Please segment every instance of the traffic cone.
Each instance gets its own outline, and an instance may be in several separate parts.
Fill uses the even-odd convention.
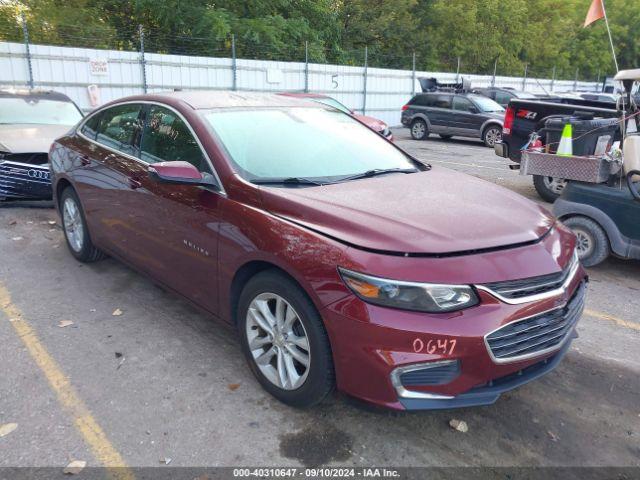
[[[560,156],[572,156],[572,125],[568,122],[564,127],[562,133],[561,138],[556,154]]]

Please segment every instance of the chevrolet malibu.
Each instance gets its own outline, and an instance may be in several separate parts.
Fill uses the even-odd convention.
[[[304,407],[320,403],[335,387],[350,395],[393,409],[435,409],[491,404],[503,393],[551,371],[566,354],[585,302],[586,276],[576,257],[574,235],[539,206],[510,191],[448,169],[422,164],[348,115],[326,106],[284,96],[220,92],[176,92],[125,98],[100,107],[52,145],[49,156],[54,182],[54,194],[70,253],[81,262],[94,262],[107,255],[117,258],[237,329],[249,368],[266,391],[290,406]]]

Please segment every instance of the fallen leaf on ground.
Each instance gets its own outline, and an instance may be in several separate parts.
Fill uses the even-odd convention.
[[[15,430],[18,426],[18,424],[16,423],[9,423],[5,424],[1,424],[0,427],[0,437],[3,437],[9,434]]]
[[[56,223],[56,221],[52,220],[47,222],[49,223],[47,224],[51,225],[55,225]]]
[[[86,466],[87,462],[85,461],[77,460],[73,460],[64,468],[63,473],[66,474],[75,475],[80,473]]]
[[[468,426],[466,422],[461,420],[455,419],[453,419],[449,421],[449,423],[450,427],[457,431],[464,433],[468,432]]]
[[[7,224],[11,226],[13,225],[16,225],[17,223],[17,221],[16,220],[12,220]]]
[[[123,311],[120,309],[118,308],[113,311],[112,316],[119,316],[123,315]]]
[[[237,390],[240,386],[240,384],[234,383],[230,384],[228,384],[228,388],[232,391],[233,391]]]
[[[92,313],[97,311],[95,310],[97,309],[90,309],[90,313],[91,311]]]
[[[557,442],[559,439],[559,437],[553,432],[549,430],[548,429],[547,433],[552,441],[555,442]]]
[[[69,326],[74,324],[74,322],[69,320],[62,320],[58,322],[58,327],[62,327],[61,328]]]
[[[160,463],[167,465],[169,465],[171,463],[172,459],[170,458],[161,458],[160,461]]]
[[[19,236],[15,237],[12,237],[12,240],[15,241],[19,241],[23,239],[23,237]]]

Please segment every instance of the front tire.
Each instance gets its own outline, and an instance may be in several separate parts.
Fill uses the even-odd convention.
[[[69,250],[76,259],[84,263],[91,263],[102,259],[105,257],[104,253],[97,249],[92,242],[88,230],[84,213],[79,199],[74,189],[68,186],[61,194],[59,203],[63,229]]]
[[[502,138],[502,127],[498,125],[488,125],[485,129],[482,135],[482,140],[487,147],[493,148],[496,142],[500,141]]]
[[[583,265],[587,267],[592,267],[597,265],[607,259],[610,254],[610,249],[609,240],[606,233],[599,224],[589,218],[580,216],[570,217],[562,222],[573,231],[577,238],[577,243],[576,248],[578,253],[578,257]]]
[[[429,135],[428,126],[425,120],[419,118],[414,120],[411,124],[410,129],[411,137],[415,140],[425,140]]]
[[[290,406],[303,408],[315,405],[323,401],[334,388],[335,376],[329,340],[321,318],[315,307],[304,291],[289,277],[277,270],[267,270],[256,275],[246,284],[240,296],[237,317],[242,349],[250,368],[262,387],[277,399]]]
[[[554,203],[556,199],[560,196],[566,185],[566,180],[558,178],[537,175],[533,175],[533,181],[534,187],[541,198],[550,203]]]

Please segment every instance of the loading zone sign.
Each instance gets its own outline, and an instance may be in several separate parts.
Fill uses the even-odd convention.
[[[98,76],[108,76],[108,61],[103,59],[90,59],[89,62],[90,70],[90,74]]]

